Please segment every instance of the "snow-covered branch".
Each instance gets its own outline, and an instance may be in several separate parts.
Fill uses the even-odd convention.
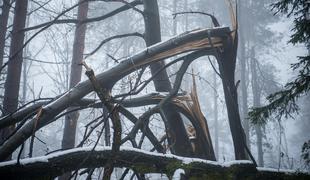
[[[127,148],[121,148],[114,160],[116,166],[121,167],[126,167],[134,169],[139,172],[144,173],[163,173],[171,177],[177,169],[183,169],[186,176],[204,178],[213,177],[213,179],[244,179],[248,178],[263,179],[273,178],[280,179],[286,178],[291,179],[297,178],[304,179],[309,178],[309,174],[301,173],[298,174],[290,171],[278,171],[274,169],[258,169],[248,160],[234,161],[223,163],[195,158],[186,158],[170,154],[153,153],[139,149],[131,148],[125,147]],[[21,161],[18,165],[16,160],[0,163],[0,177],[7,179],[11,179],[23,177],[23,179],[34,179],[53,178],[65,172],[85,168],[90,168],[103,167],[112,155],[111,147],[106,147],[98,146],[93,151],[93,147],[86,147],[57,152],[45,156],[19,160]]]

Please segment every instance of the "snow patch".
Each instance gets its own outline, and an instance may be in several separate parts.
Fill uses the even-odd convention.
[[[286,169],[279,169],[271,168],[261,167],[257,167],[257,170],[260,171],[276,172],[281,172],[286,174],[290,174],[297,173],[298,171]],[[304,173],[308,173],[306,172],[301,172]]]
[[[48,158],[46,156],[42,156],[40,157],[36,157],[32,158],[22,159],[20,160],[20,164],[23,165],[29,164],[37,162],[48,162]],[[0,167],[3,167],[4,166],[17,164],[17,160],[9,160],[11,161],[2,162],[0,163]]]
[[[175,170],[175,171],[173,175],[172,180],[180,180],[181,178],[182,173],[184,175],[185,175],[185,171],[182,169],[179,169]]]
[[[225,162],[221,165],[224,167],[229,167],[233,165],[244,164],[253,164],[251,161],[247,160],[237,160],[233,161]]]

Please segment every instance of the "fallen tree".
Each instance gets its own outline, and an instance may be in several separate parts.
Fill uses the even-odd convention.
[[[178,36],[167,41],[162,42],[152,46],[124,60],[119,64],[113,68],[96,76],[96,78],[103,88],[107,89],[111,89],[115,83],[123,77],[133,72],[154,62],[158,61],[183,53],[203,50],[205,55],[214,55],[214,48],[222,46],[225,38],[230,35],[230,30],[226,27],[221,28],[205,29],[197,30],[185,33]],[[53,122],[53,118],[68,107],[79,100],[92,91],[92,86],[91,81],[87,80],[77,84],[77,85],[67,92],[41,108],[37,116],[29,121],[7,140],[3,144],[0,149],[0,159],[3,160],[15,150],[28,138],[37,130],[50,123]]]
[[[166,174],[168,177],[172,177],[176,170],[181,169],[184,171],[183,178],[215,179],[287,179],[294,179],[305,180],[310,178],[310,175],[305,173],[270,169],[256,168],[251,161],[244,160],[222,163],[195,158],[187,158],[169,154],[154,153],[138,149],[126,147],[128,148],[121,148],[113,160],[116,167],[123,167],[131,169],[143,174],[152,173]],[[68,171],[72,171],[85,168],[91,168],[102,167],[109,161],[112,154],[112,151],[110,147],[83,147],[53,153],[45,156],[20,160],[18,163],[16,160],[0,163],[0,177],[7,179],[52,179]]]

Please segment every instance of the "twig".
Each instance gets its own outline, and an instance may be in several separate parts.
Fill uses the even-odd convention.
[[[177,15],[188,14],[200,14],[205,15],[210,17],[214,26],[215,27],[219,27],[220,25],[216,17],[213,15],[212,14],[198,11],[188,11],[184,12],[180,12],[174,13],[171,15],[173,15],[173,19],[175,19]]]
[[[133,32],[135,33],[129,33],[118,35],[112,36],[108,38],[103,40],[94,50],[89,53],[84,54],[86,55],[85,58],[86,59],[92,55],[96,52],[106,43],[112,40],[117,39],[133,36],[144,38],[142,34],[137,32]],[[118,63],[117,60],[116,62]],[[112,59],[114,59],[113,57]]]

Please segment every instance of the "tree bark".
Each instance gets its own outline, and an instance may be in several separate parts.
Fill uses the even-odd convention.
[[[76,26],[74,38],[73,49],[73,54],[71,64],[71,68],[69,88],[70,88],[74,87],[77,83],[81,81],[82,71],[82,66],[79,64],[82,62],[85,43],[85,36],[86,32],[87,24],[77,24]],[[77,121],[79,117],[79,113],[80,112],[76,111],[65,116],[65,123],[63,136],[62,143],[62,149],[67,149],[74,148],[75,146],[75,141]],[[81,3],[78,7],[78,13],[77,17],[78,21],[82,21],[86,19],[87,19],[88,7],[88,2],[83,2],[85,3]],[[70,173],[67,173],[60,177],[60,180],[64,180],[69,179],[71,175]],[[69,106],[68,111],[69,111],[73,110]],[[79,0],[82,1],[84,0]]]
[[[0,67],[2,67],[3,63],[3,59],[5,47],[5,40],[7,28],[7,23],[8,21],[10,8],[11,4],[10,0],[3,0],[2,5],[1,13],[0,18],[0,51]]]
[[[13,112],[17,109],[18,103],[19,91],[22,65],[23,57],[23,52],[22,48],[24,40],[24,32],[19,31],[24,28],[26,20],[28,0],[23,1],[16,1],[15,4],[14,17],[12,34],[10,50],[10,54],[8,62],[8,66],[7,75],[5,83],[5,88],[3,105],[4,113],[5,115]],[[13,130],[15,126],[11,126],[1,130],[0,139],[0,143],[4,143],[3,142]]]
[[[178,155],[187,156],[191,156],[193,152],[181,117],[175,110],[174,108],[167,106],[163,109],[168,121],[168,127],[166,127],[168,130],[168,140],[172,148],[172,152]],[[161,41],[160,23],[157,0],[144,0],[143,3],[144,3],[145,37],[146,45],[150,46]],[[156,91],[163,92],[168,92],[171,90],[171,86],[166,69],[157,76],[153,80]],[[153,75],[160,69],[164,66],[164,60],[156,63],[151,64],[150,67],[152,75]]]
[[[246,148],[246,141],[244,131],[242,127],[241,122],[238,105],[238,100],[237,89],[235,83],[235,76],[236,58],[236,54],[238,41],[237,36],[233,41],[233,37],[229,34],[225,37],[227,38],[224,44],[223,48],[223,52],[218,51],[217,59],[219,66],[219,70],[222,78],[222,82],[227,110],[230,128],[232,136],[235,154],[235,159],[240,160],[247,159],[246,151],[245,146]]]

